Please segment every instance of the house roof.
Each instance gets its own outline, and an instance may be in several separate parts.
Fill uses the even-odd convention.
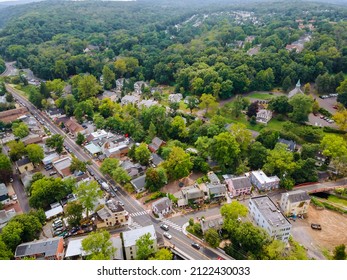
[[[0,112],[0,121],[2,121],[6,123],[11,122],[15,120],[22,115],[27,113],[28,111],[26,107],[20,107],[20,108],[8,110]]]
[[[132,180],[131,179],[131,184],[133,185],[136,190],[140,190],[140,189],[144,188],[145,184],[146,175],[142,175],[142,176],[136,178]]]
[[[85,256],[86,254],[86,253],[82,248],[82,240],[87,237],[83,237],[83,238],[74,239],[70,239],[67,246],[65,254],[65,258],[67,258],[77,256]]]
[[[23,158],[17,161],[16,164],[18,167],[24,166],[30,163],[31,163],[31,162],[28,157],[24,157],[26,158]]]
[[[115,254],[114,255],[114,259],[121,260],[125,259],[124,258],[123,254],[122,241],[119,235],[115,237],[113,235],[110,239],[114,248],[116,248]]]
[[[148,147],[152,152],[156,152],[161,146],[165,144],[165,141],[164,141],[157,137],[155,137],[151,140],[153,141],[148,145]]]
[[[39,254],[44,254],[45,257],[55,256],[57,252],[59,244],[63,239],[62,237],[54,237],[56,238],[43,239],[32,241],[34,242],[23,243],[17,246],[15,253],[15,257],[21,257],[34,255]]]
[[[206,184],[208,190],[210,194],[216,194],[225,193],[226,191],[226,186],[222,184],[216,184],[218,185],[210,184]]]
[[[7,195],[8,193],[8,191],[6,185],[4,183],[0,183],[0,197],[4,195]]]
[[[193,199],[200,198],[204,197],[204,192],[200,189],[199,188],[190,186],[191,187],[182,188],[182,193],[186,195],[187,199]]]
[[[293,140],[288,140],[281,138],[279,138],[278,141],[278,143],[282,143],[286,145],[287,145],[287,146],[290,151],[294,151],[296,147],[296,142],[292,141]]]
[[[202,219],[201,218],[200,222],[203,233],[204,232],[211,228],[217,229],[217,230],[221,228],[223,225],[223,217],[220,215],[216,216],[218,217],[214,217]]]
[[[241,176],[243,177],[238,177],[226,179],[226,184],[227,182],[228,186],[232,186],[235,190],[238,189],[252,188],[251,183],[249,177],[245,176]]]
[[[305,191],[301,190],[295,190],[297,191],[293,191],[282,194],[283,195],[288,197],[288,199],[291,203],[295,203],[297,202],[309,200],[311,199],[309,195]]]
[[[100,153],[101,152],[101,148],[93,143],[91,143],[87,145],[86,144],[85,149],[87,149],[89,153],[94,154]]]
[[[13,209],[7,210],[9,211],[4,210],[0,210],[0,226],[6,223],[13,217],[17,214],[16,213],[15,209],[11,208]]]
[[[165,197],[164,197],[152,203],[152,207],[154,207],[160,212],[172,206],[172,202],[169,198]]]
[[[214,172],[210,171],[211,172],[208,172],[207,176],[208,178],[212,184],[220,184],[220,181],[218,177]]]
[[[51,116],[60,114],[63,115],[64,113],[64,111],[62,109],[58,108],[52,108],[48,109],[47,113]]]
[[[154,153],[151,154],[152,159],[151,160],[153,164],[157,166],[162,162],[164,161],[158,154]]]
[[[42,137],[38,135],[34,134],[29,134],[29,135],[23,138],[22,137],[22,142],[26,145],[37,143],[43,142],[42,141]]]
[[[151,240],[155,240],[157,238],[154,226],[152,225],[148,225],[150,226],[147,226],[132,230],[123,232],[123,236],[124,246],[125,248],[129,247],[134,246],[136,245],[136,241],[142,236],[148,233],[152,234],[151,235]]]
[[[65,123],[65,127],[67,127],[70,132],[75,133],[81,131],[85,130],[84,129],[81,125],[77,123],[78,122],[72,119],[70,119]]]
[[[261,184],[267,183],[275,181],[279,181],[279,178],[276,176],[268,177],[263,171],[259,170],[260,171],[253,171],[251,172]]]

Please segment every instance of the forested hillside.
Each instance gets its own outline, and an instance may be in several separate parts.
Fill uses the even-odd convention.
[[[67,78],[78,73],[90,73],[99,78],[105,65],[109,66],[117,77],[133,77],[139,80],[154,80],[160,84],[175,85],[177,90],[185,94],[194,94],[211,93],[222,99],[255,89],[260,90],[268,90],[277,86],[292,86],[299,78],[303,83],[315,81],[318,76],[325,74],[329,75],[347,71],[347,38],[346,9],[340,7],[299,1],[291,2],[258,3],[257,5],[231,3],[219,0],[214,6],[211,1],[204,1],[200,4],[194,1],[185,4],[181,1],[146,1],[132,2],[78,2],[54,1],[34,3],[4,9],[1,13],[3,22],[12,16],[0,33],[0,55],[7,60],[17,60],[19,67],[32,69],[35,74],[44,79]],[[308,39],[301,51],[287,51],[285,47],[302,38]],[[334,82],[333,89],[339,84]]]

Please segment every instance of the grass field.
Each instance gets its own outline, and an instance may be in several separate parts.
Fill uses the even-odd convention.
[[[264,100],[269,100],[273,98],[275,96],[272,94],[270,94],[266,92],[256,92],[252,93],[246,96],[248,97],[248,98]]]
[[[345,199],[340,198],[333,195],[331,195],[328,197],[328,201],[342,205],[343,205],[347,207],[347,200]]]

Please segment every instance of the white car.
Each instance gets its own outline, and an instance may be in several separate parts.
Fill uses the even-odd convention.
[[[165,232],[163,233],[164,237],[165,237],[169,239],[173,238],[172,237],[168,232]]]
[[[12,195],[11,199],[14,201],[18,200],[17,199],[17,195],[15,194],[13,195]]]

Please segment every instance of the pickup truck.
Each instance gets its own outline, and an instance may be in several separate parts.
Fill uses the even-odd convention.
[[[319,224],[313,224],[312,222],[311,227],[312,229],[321,230],[321,225]]]

